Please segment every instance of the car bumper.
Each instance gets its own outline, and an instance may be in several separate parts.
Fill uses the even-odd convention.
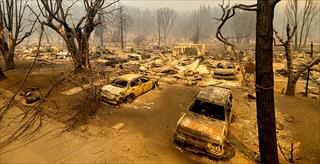
[[[102,101],[107,103],[109,104],[116,105],[120,103],[114,100],[106,99],[102,99]]]
[[[233,80],[237,79],[236,78],[236,76],[234,75],[218,75],[214,74],[213,77],[217,79]]]
[[[120,100],[115,98],[114,96],[106,95],[107,94],[102,94],[101,97],[102,97],[102,101],[107,103],[110,104],[116,105],[119,104]]]
[[[185,136],[180,135],[175,132],[174,135],[174,142],[179,146],[183,147],[187,150],[196,153],[198,153],[210,156],[216,158],[223,158],[225,153],[225,152],[224,148],[220,149],[222,150],[218,152],[215,152],[208,150],[207,145],[210,142],[202,141],[201,141],[198,139],[193,138]]]

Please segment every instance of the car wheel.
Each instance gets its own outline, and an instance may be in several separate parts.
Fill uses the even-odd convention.
[[[124,100],[125,103],[129,103],[133,102],[133,101],[135,97],[133,94],[131,94],[127,96]]]

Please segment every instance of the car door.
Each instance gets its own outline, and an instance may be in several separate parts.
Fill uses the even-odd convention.
[[[146,77],[141,77],[140,79],[142,83],[143,87],[143,93],[147,92],[152,89],[153,85],[153,82]]]
[[[137,79],[132,80],[130,84],[130,92],[134,94],[136,96],[138,96],[142,94],[143,92],[143,86],[139,78],[135,78]]]

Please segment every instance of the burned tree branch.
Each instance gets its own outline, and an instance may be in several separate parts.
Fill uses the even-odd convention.
[[[230,6],[230,0],[227,5],[224,5],[224,0],[223,1],[221,5],[219,5],[222,10],[222,16],[219,18],[213,18],[221,22],[218,27],[216,33],[216,38],[220,41],[229,46],[236,47],[235,45],[228,41],[228,38],[225,38],[222,33],[221,31],[227,21],[231,18],[236,14],[236,9],[239,9],[247,11],[256,11],[257,9],[257,4],[249,5],[245,5],[241,4],[232,6]]]
[[[70,11],[75,4],[75,2],[66,2],[66,4],[62,4],[62,0],[57,1],[51,0],[37,0],[38,7],[43,8],[42,15],[45,19],[41,21],[46,25],[59,34],[64,40],[67,46],[68,51],[71,55],[74,65],[74,72],[90,71],[91,67],[89,61],[89,40],[90,36],[94,29],[99,23],[98,18],[96,18],[97,13],[102,9],[110,7],[115,4],[120,0],[113,0],[107,4],[105,0],[98,0],[94,1],[86,0],[82,0],[85,10],[84,16],[76,23],[69,23],[67,17],[70,16]],[[63,8],[67,3],[67,7]]]

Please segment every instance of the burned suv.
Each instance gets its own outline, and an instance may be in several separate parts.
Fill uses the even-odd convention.
[[[231,121],[232,113],[232,92],[228,89],[210,86],[209,86],[199,92],[187,110],[178,121],[176,129],[174,133],[174,143],[181,147],[184,147],[194,152],[208,155],[212,157],[219,158],[224,157],[225,153],[225,143],[228,135],[229,129],[229,125]]]

